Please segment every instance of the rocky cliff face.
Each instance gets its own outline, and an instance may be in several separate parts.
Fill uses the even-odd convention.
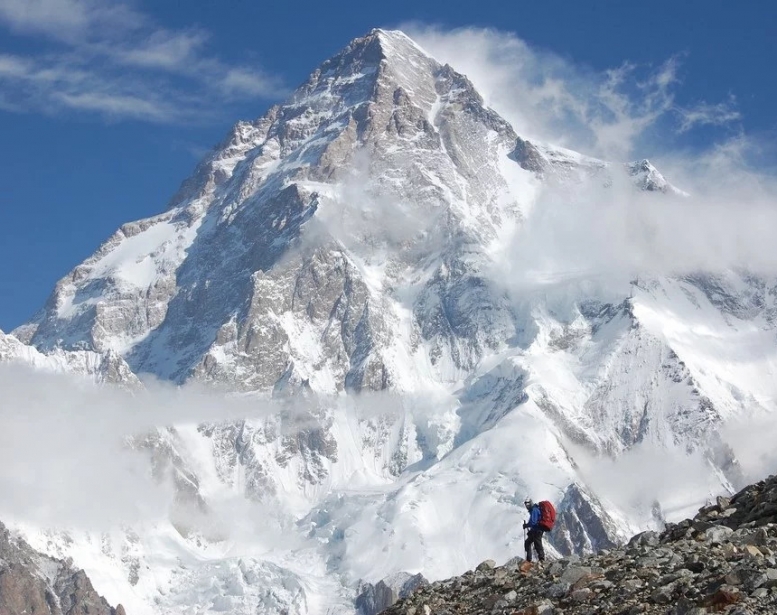
[[[72,563],[52,558],[36,552],[21,539],[13,535],[0,522],[0,615],[38,614],[43,615],[73,615],[80,614],[103,615],[125,615],[125,610],[120,604],[114,609],[96,592],[83,570],[73,568]]]
[[[586,558],[568,557],[548,561],[541,568],[516,559],[497,567],[490,559],[463,576],[420,586],[409,596],[383,612],[387,615],[430,615],[482,613],[524,615],[584,614],[621,615],[653,614],[694,615],[717,612],[745,615],[777,612],[777,477],[773,476],[728,497],[718,497],[716,501],[702,508],[695,517],[676,524],[668,524],[663,532],[647,532],[634,536],[626,546],[604,550]]]

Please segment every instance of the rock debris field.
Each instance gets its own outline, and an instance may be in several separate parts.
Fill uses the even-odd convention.
[[[583,558],[571,557],[546,562],[541,569],[516,558],[499,567],[490,559],[461,576],[421,586],[386,610],[385,615],[463,615],[467,614],[554,615],[634,615],[649,614],[700,615],[708,613],[727,613],[731,615],[756,615],[777,613],[777,475],[747,487],[731,497],[718,497],[715,502],[703,507],[695,517],[666,527],[662,533],[650,531],[636,535],[624,546]]]

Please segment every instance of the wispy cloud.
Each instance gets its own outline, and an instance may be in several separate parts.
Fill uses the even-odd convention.
[[[128,66],[132,66],[177,72],[191,72],[193,62],[196,66],[204,60],[200,56],[209,38],[206,33],[198,30],[179,32],[172,32],[165,30],[156,30],[133,46],[116,49],[107,49],[103,52],[111,55],[119,62]]]
[[[60,92],[55,95],[54,99],[73,109],[98,112],[113,117],[124,117],[158,121],[165,122],[176,116],[176,108],[165,101],[156,101],[137,96],[123,94],[115,92],[85,92],[74,94]]]
[[[129,3],[103,0],[0,0],[0,25],[18,35],[44,41],[37,52],[22,55],[0,50],[0,107],[19,112],[55,113],[69,111],[94,113],[113,119],[132,119],[156,122],[202,121],[219,112],[224,103],[253,98],[274,98],[285,92],[281,79],[268,74],[259,67],[228,64],[208,51],[209,34],[201,29],[172,30],[160,27]]]
[[[689,108],[678,104],[675,93],[680,84],[680,58],[670,58],[659,66],[642,66],[627,62],[604,72],[595,71],[550,52],[531,47],[514,34],[484,28],[464,28],[451,31],[421,24],[408,24],[402,27],[439,61],[448,63],[471,79],[488,103],[507,119],[522,137],[556,144],[611,160],[626,160],[638,155],[644,136],[660,123],[665,122],[677,132],[687,131],[699,125],[725,125],[741,119],[733,97],[718,103],[701,102]]]
[[[146,24],[146,19],[128,5],[121,2],[103,2],[99,0],[1,0],[0,5],[0,19],[14,32],[28,34],[41,34],[58,40],[73,41],[93,36],[98,30],[106,28],[118,29],[124,31],[139,28]]]
[[[735,122],[741,119],[741,114],[735,109],[736,101],[735,96],[730,96],[727,101],[715,104],[701,103],[694,107],[688,109],[678,108],[678,113],[680,117],[680,122],[679,131],[685,132],[697,126],[712,125],[723,125]]]
[[[314,394],[272,399],[261,396],[235,396],[191,382],[180,388],[147,378],[144,389],[131,392],[109,385],[95,386],[70,374],[48,373],[20,364],[0,363],[0,493],[0,521],[23,520],[47,526],[71,526],[94,530],[111,527],[122,523],[163,518],[168,514],[175,495],[168,476],[152,475],[152,452],[137,445],[144,437],[168,426],[181,430],[194,425],[246,421],[258,426],[271,417],[275,434],[293,435],[302,430],[321,428],[318,417],[321,408],[335,408],[360,420],[397,415],[408,409],[417,417],[433,416],[442,403],[453,403],[449,396],[382,393],[327,397]],[[184,449],[175,452],[191,463],[194,471],[204,470],[206,460]],[[235,499],[223,500],[217,495],[208,503],[217,506],[235,505]],[[238,491],[232,495],[242,499],[243,494]]]

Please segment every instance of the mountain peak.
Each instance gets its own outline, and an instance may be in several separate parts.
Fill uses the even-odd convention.
[[[386,30],[377,28],[370,31],[366,38],[375,37],[380,43],[387,58],[398,56],[405,59],[408,55],[420,54],[428,58],[432,57],[424,50],[410,37],[400,30]]]
[[[351,41],[346,47],[323,63],[311,77],[316,78],[348,75],[352,77],[375,73],[383,62],[398,70],[402,66],[422,67],[435,67],[440,66],[435,60],[406,34],[398,30],[386,30],[375,28],[365,35]]]

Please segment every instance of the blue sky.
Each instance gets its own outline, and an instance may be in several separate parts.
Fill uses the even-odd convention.
[[[89,255],[122,223],[159,212],[205,152],[222,139],[235,120],[257,118],[303,80],[318,64],[373,27],[405,27],[422,38],[422,44],[474,78],[476,85],[491,88],[494,107],[536,137],[557,140],[593,154],[659,158],[673,152],[707,152],[718,143],[764,143],[768,149],[748,148],[749,155],[770,173],[774,159],[768,147],[777,133],[776,29],[777,4],[769,2],[736,3],[708,0],[633,2],[595,1],[494,2],[395,1],[378,3],[264,2],[244,0],[0,0],[0,329],[8,331],[32,316],[43,304],[58,279]],[[548,74],[563,85],[552,114],[529,86]],[[531,74],[511,75],[516,59],[530,59]]]

